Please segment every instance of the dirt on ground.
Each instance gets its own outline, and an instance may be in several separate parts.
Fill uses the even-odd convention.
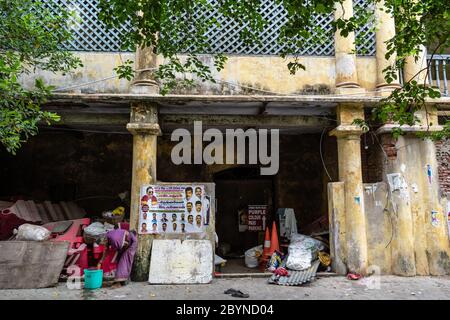
[[[387,300],[410,299],[414,300],[431,299],[439,300],[450,299],[450,277],[407,277],[389,276],[373,277],[352,281],[340,276],[329,276],[318,278],[312,283],[296,287],[279,286],[267,283],[268,278],[235,278],[215,279],[209,284],[187,285],[153,285],[143,282],[133,282],[123,287],[115,289],[109,288],[102,288],[94,290],[69,289],[66,283],[60,283],[57,287],[41,289],[0,290],[0,299],[4,300],[13,299],[79,300],[107,300],[111,299],[126,300],[130,299],[145,300],[201,300],[205,299],[222,300],[234,299],[239,300],[248,300],[241,298],[235,298],[225,294],[224,291],[230,288],[238,289],[250,295],[249,299],[266,300],[314,300],[318,299],[337,300],[368,299]]]

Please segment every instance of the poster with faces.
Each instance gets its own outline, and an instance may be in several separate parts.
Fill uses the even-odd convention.
[[[148,185],[141,188],[140,203],[139,234],[190,233],[198,233],[204,231],[204,226],[209,224],[210,218],[210,197],[205,194],[205,187],[202,185]]]

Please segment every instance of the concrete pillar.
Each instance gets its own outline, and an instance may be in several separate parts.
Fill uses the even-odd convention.
[[[417,81],[420,84],[427,84],[426,74],[427,60],[426,58],[427,54],[425,46],[420,45],[420,50],[417,61],[416,61],[415,57],[411,56],[406,57],[405,61],[405,65],[403,70],[404,76],[404,81],[407,82],[413,79]]]
[[[138,231],[140,199],[140,190],[143,185],[154,183],[156,182],[157,139],[157,136],[161,134],[160,128],[158,122],[157,106],[152,104],[137,103],[132,105],[130,121],[127,125],[127,129],[133,134],[133,147],[132,182],[130,216],[130,228]],[[136,281],[146,281],[148,277],[151,249],[153,235],[138,235],[138,249],[134,261],[132,278]]]
[[[387,174],[399,174],[400,178],[403,183],[401,189],[388,191],[389,214],[392,225],[392,238],[390,244],[387,250],[391,249],[391,270],[393,274],[405,276],[412,276],[416,275],[416,263],[414,235],[414,223],[416,219],[413,218],[411,204],[410,186],[408,186],[409,177],[406,173],[409,163],[408,155],[405,146],[408,142],[404,137],[399,137],[397,141],[394,140],[391,134],[383,134],[380,138],[382,146],[391,145],[395,145],[398,154],[389,158],[384,162],[383,171],[383,179],[389,186]],[[422,258],[419,251],[419,259]]]
[[[354,32],[349,33],[347,37],[340,36],[340,30],[337,30],[335,34],[335,59],[336,77],[335,81],[336,85],[336,93],[347,93],[349,90],[354,92],[354,89],[360,89],[360,85],[358,83],[355,48],[355,37]],[[335,18],[336,20],[340,18],[347,19],[351,18],[353,15],[353,5],[352,0],[344,0],[342,4],[336,3],[335,14]]]
[[[332,264],[332,270],[338,274],[343,275],[347,275],[346,257],[347,255],[346,250],[347,250],[345,230],[345,186],[343,182],[332,182],[328,184],[328,202],[330,242],[330,253]]]
[[[131,88],[131,93],[152,94],[159,93],[159,88],[158,84],[155,79],[154,74],[154,70],[150,70],[157,67],[157,55],[153,51],[153,47],[146,47],[142,48],[138,47],[136,50],[135,59],[135,69],[139,71],[137,71],[133,82]]]
[[[425,209],[425,228],[427,243],[427,249],[426,253],[428,258],[429,268],[430,275],[441,275],[450,274],[450,244],[448,230],[446,209],[442,205],[439,192],[438,165],[436,155],[436,150],[434,142],[429,139],[420,140],[416,138],[417,143],[415,148],[419,148],[419,152],[421,155],[421,169],[426,177],[423,190],[424,190],[423,201]]]
[[[329,134],[337,136],[338,152],[339,180],[344,183],[345,197],[345,226],[346,248],[346,260],[348,271],[357,273],[366,274],[368,261],[367,254],[367,247],[366,224],[364,210],[363,188],[361,160],[360,137],[362,133],[362,129],[356,125],[352,125],[353,120],[359,118],[364,119],[363,105],[357,104],[340,104],[337,109],[338,118],[340,125]]]
[[[414,258],[416,275],[441,275],[450,273],[450,247],[445,209],[442,205],[439,192],[439,184],[437,172],[438,168],[434,142],[429,139],[422,139],[417,137],[417,133],[426,130],[441,130],[440,126],[434,125],[429,127],[421,125],[403,128],[406,133],[395,141],[390,136],[390,132],[395,125],[388,124],[381,127],[378,131],[385,143],[389,138],[395,146],[396,153],[394,157],[395,164],[390,168],[385,169],[386,171],[402,173],[406,180],[409,193],[410,211],[408,215],[408,206],[397,199],[393,199],[398,205],[397,219],[393,220],[394,228],[397,232],[394,237],[399,239],[392,242],[392,250],[398,249],[397,255],[393,255],[392,265],[397,274],[406,270],[406,264]],[[408,275],[412,275],[412,267]],[[434,110],[430,105],[429,109]]]
[[[376,1],[376,9],[375,13],[376,17],[376,51],[377,73],[377,84],[376,86],[378,95],[387,96],[395,89],[400,87],[398,75],[396,80],[389,84],[385,80],[385,75],[383,71],[388,67],[394,65],[396,55],[394,54],[389,57],[389,59],[386,59],[387,47],[387,42],[395,36],[395,22],[393,16],[385,11],[385,0]]]

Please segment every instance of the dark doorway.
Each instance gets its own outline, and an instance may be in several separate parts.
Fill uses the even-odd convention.
[[[216,218],[216,230],[219,240],[219,253],[228,261],[226,266],[222,272],[227,273],[255,272],[259,269],[249,269],[245,267],[244,258],[245,251],[262,243],[264,231],[260,232],[250,231],[239,232],[239,211],[249,205],[267,205],[268,209],[266,223],[272,220],[271,215],[273,212],[273,181],[270,177],[264,176],[260,176],[259,168],[252,168],[241,167],[223,171],[215,175],[217,207]]]

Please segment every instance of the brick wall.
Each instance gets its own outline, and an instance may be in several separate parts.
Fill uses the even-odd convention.
[[[383,181],[382,173],[382,169],[384,157],[381,147],[380,142],[369,133],[362,135],[361,140],[361,157],[362,167],[363,183],[373,183]]]
[[[362,138],[361,149],[363,180],[366,183],[377,182],[382,180],[381,172],[382,164],[382,155],[379,149],[379,145],[368,139],[364,141]],[[442,192],[444,196],[446,195],[450,196],[450,139],[436,142],[436,154],[439,168],[438,171],[440,186]],[[364,147],[367,146],[367,149]]]
[[[439,167],[438,170],[440,184],[441,190],[444,195],[450,195],[450,163],[449,165],[450,159],[450,139],[445,140],[436,142],[436,154]]]

